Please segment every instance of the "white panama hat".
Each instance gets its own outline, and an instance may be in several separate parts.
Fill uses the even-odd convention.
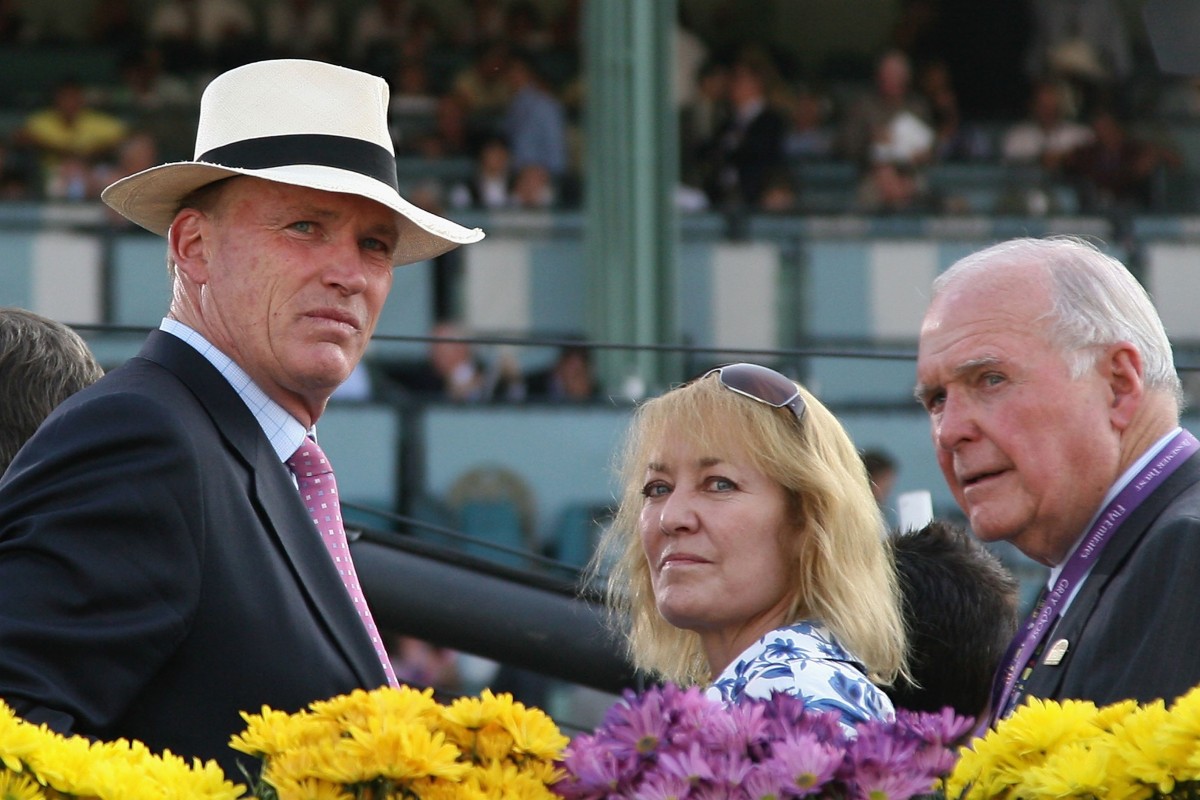
[[[221,74],[207,85],[201,100],[194,160],[161,164],[116,181],[102,192],[102,200],[123,216],[158,235],[165,236],[183,200],[191,192],[210,183],[239,174],[320,190],[358,195],[379,202],[397,213],[402,229],[392,260],[398,266],[434,257],[458,246],[483,239],[483,230],[464,227],[413,205],[399,195],[394,152],[387,124],[388,86],[383,79],[355,70],[310,60],[284,59],[250,63]]]

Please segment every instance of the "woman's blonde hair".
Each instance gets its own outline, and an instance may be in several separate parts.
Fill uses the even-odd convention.
[[[789,623],[805,619],[820,619],[852,654],[864,663],[873,681],[888,684],[904,669],[905,634],[894,567],[884,544],[885,524],[873,496],[862,460],[838,420],[803,387],[799,388],[807,409],[798,423],[791,411],[756,402],[723,387],[714,374],[645,402],[635,413],[625,439],[620,473],[622,494],[613,524],[604,535],[590,568],[593,576],[601,579],[607,570],[606,593],[613,619],[624,634],[634,666],[664,679],[686,684],[710,682],[713,678],[696,633],[674,627],[658,613],[639,532],[645,470],[666,441],[684,437],[711,456],[743,452],[754,466],[786,489],[795,536],[791,567],[795,592],[788,616]]]

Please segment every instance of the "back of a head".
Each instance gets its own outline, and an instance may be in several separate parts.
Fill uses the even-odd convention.
[[[935,520],[921,529],[896,533],[889,539],[899,579],[904,613],[909,635],[909,670],[913,681],[900,677],[887,692],[897,707],[923,711],[937,711],[948,706],[965,715],[978,717],[987,710],[992,677],[1017,627],[1018,583],[1001,562],[965,529]]]
[[[18,450],[56,406],[80,389],[99,379],[103,372],[83,340],[67,326],[24,309],[0,307],[0,386],[4,389],[0,402],[0,475],[5,471]]]

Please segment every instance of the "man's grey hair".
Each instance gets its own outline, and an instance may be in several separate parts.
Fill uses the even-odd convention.
[[[1174,364],[1172,348],[1161,320],[1147,291],[1121,262],[1084,239],[1065,235],[1043,238],[1019,238],[1001,242],[960,259],[932,282],[932,298],[990,270],[1029,264],[1038,265],[1049,280],[1052,308],[1046,317],[1051,338],[1065,356],[1073,378],[1080,378],[1096,363],[1096,349],[1124,341],[1130,342],[1142,357],[1146,388],[1171,394],[1178,408],[1184,404],[1181,382]]]

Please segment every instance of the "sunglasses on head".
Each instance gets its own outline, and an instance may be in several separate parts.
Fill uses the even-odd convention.
[[[701,378],[716,374],[721,384],[732,391],[775,408],[787,408],[792,412],[798,421],[802,421],[805,410],[805,403],[796,384],[782,374],[774,370],[757,364],[742,362],[717,367],[706,372]]]

